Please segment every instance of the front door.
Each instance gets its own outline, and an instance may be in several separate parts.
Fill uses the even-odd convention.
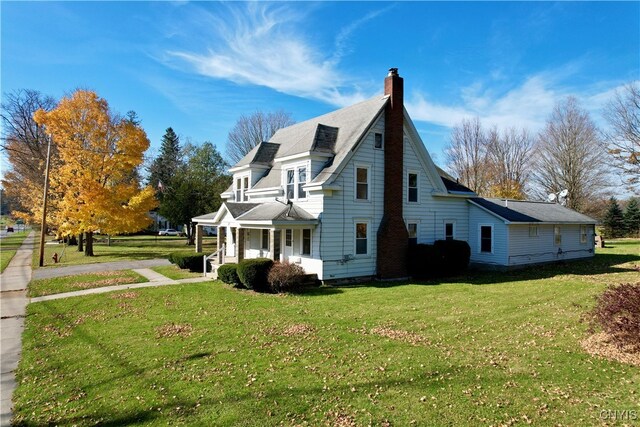
[[[293,230],[291,229],[286,229],[285,231],[285,235],[284,256],[285,260],[289,258],[287,257],[293,256]]]

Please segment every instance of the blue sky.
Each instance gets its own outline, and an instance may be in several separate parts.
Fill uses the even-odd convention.
[[[241,114],[282,109],[291,112],[298,122],[381,93],[388,68],[397,67],[405,82],[405,104],[428,149],[440,164],[444,164],[444,150],[451,127],[466,117],[478,116],[488,125],[528,127],[533,132],[541,128],[556,102],[569,95],[575,95],[599,125],[604,125],[600,110],[619,86],[640,78],[640,2],[587,2],[290,2],[271,3],[159,2],[2,2],[1,7],[1,87],[3,94],[21,88],[35,89],[58,98],[80,87],[95,90],[118,112],[136,111],[152,143],[152,156],[169,125],[184,139],[197,143],[210,140],[223,152],[228,132]]]

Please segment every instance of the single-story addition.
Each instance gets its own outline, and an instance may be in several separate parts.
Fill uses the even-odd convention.
[[[471,245],[473,263],[505,266],[593,256],[594,221],[556,204],[483,199],[448,175],[434,164],[403,104],[403,80],[395,69],[391,69],[384,82],[384,94],[348,107],[278,130],[269,141],[261,143],[230,169],[234,183],[221,195],[223,202],[219,211],[192,219],[197,223],[196,250],[200,253],[203,226],[218,227],[218,250],[210,257],[215,271],[219,265],[248,258],[264,257],[298,263],[309,273],[326,282],[357,278],[393,279],[407,277],[407,255],[412,243],[430,243],[443,239],[465,240]]]

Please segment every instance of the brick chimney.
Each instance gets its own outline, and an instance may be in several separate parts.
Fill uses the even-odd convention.
[[[385,114],[384,159],[384,212],[377,236],[377,274],[380,279],[393,279],[408,277],[407,266],[408,234],[403,217],[403,184],[404,180],[403,153],[403,122],[404,118],[403,97],[403,80],[398,74],[397,68],[391,68],[384,82],[385,92],[390,98],[387,104]]]

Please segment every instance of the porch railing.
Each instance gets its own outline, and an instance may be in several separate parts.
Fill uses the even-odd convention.
[[[217,251],[210,255],[209,256],[205,255],[203,257],[203,273],[206,278],[207,270],[207,262],[211,260],[216,260],[217,257],[217,264],[221,266],[224,262],[225,246],[227,246],[223,243],[221,247]]]

